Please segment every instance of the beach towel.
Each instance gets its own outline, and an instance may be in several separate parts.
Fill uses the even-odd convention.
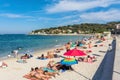
[[[27,63],[26,60],[18,59],[20,60],[17,60],[18,63]]]
[[[95,43],[101,43],[103,41],[98,41]]]
[[[84,46],[82,45],[84,44],[79,44],[80,47]]]
[[[46,60],[48,58],[36,58],[42,60]]]
[[[41,68],[45,71],[51,72],[55,72],[56,71],[48,68]]]

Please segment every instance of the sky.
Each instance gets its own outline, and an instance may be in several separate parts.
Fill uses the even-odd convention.
[[[31,32],[33,30],[45,28],[62,26],[63,25],[77,24],[84,23],[105,23],[113,21],[120,21],[120,0],[0,0],[0,34],[22,34]]]

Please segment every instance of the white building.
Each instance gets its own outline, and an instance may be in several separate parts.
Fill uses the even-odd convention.
[[[116,29],[120,29],[120,24],[117,24],[116,27]]]
[[[116,34],[120,34],[120,24],[116,24],[115,34],[116,32]]]

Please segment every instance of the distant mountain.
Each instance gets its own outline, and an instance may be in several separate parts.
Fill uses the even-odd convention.
[[[115,30],[116,26],[116,24],[120,24],[120,22],[108,22],[110,23],[103,24],[91,23],[87,23],[77,24],[64,26],[54,27],[44,29],[40,29],[32,31],[30,34],[45,34],[43,35],[50,34],[82,34],[97,33],[103,33],[105,31],[111,31]]]

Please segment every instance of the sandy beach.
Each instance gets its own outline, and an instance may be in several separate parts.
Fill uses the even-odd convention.
[[[0,0],[0,80],[120,80],[120,17],[120,0]]]
[[[89,55],[95,55],[97,60],[98,61],[96,61],[92,63],[82,62],[77,63],[79,64],[72,65],[72,67],[74,70],[75,71],[70,71],[60,72],[59,71],[60,75],[58,75],[54,78],[53,76],[50,80],[92,80],[92,78],[97,70],[106,53],[103,53],[106,52],[108,48],[108,43],[109,45],[112,41],[112,39],[108,39],[110,40],[107,40],[103,42],[102,41],[103,46],[93,47],[89,50],[92,50],[92,53],[89,53]],[[36,67],[45,67],[47,64],[51,59],[43,60],[36,59],[38,55],[39,57],[41,54],[45,54],[45,56],[47,52],[52,50],[56,50],[53,48],[52,49],[40,51],[35,52],[32,58],[28,59],[27,58],[27,63],[21,63],[15,62],[18,60],[14,58],[9,58],[5,60],[2,60],[8,64],[8,67],[4,68],[0,68],[0,79],[3,80],[29,80],[27,79],[22,77],[26,74],[30,72],[31,67],[35,68]],[[56,60],[54,61],[58,62],[64,58],[52,58],[52,60]],[[58,54],[63,56],[63,55],[65,52],[65,50],[63,50],[59,53],[56,54]],[[100,51],[104,51],[104,52],[100,52]]]

